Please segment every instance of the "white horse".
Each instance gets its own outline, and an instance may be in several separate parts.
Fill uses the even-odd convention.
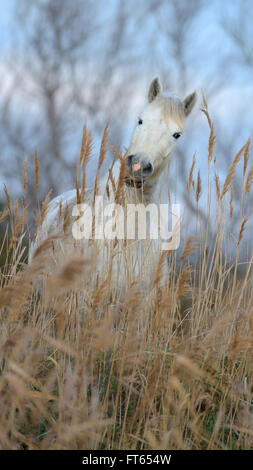
[[[113,208],[112,204],[119,203],[119,195],[116,190],[121,185],[121,191],[120,202],[123,207],[123,223],[126,218],[126,204],[142,203],[144,207],[154,204],[158,206],[168,198],[168,169],[174,147],[176,143],[182,134],[186,117],[190,114],[196,101],[196,92],[191,93],[182,101],[177,97],[164,95],[159,79],[155,78],[150,85],[148,95],[148,103],[138,118],[133,134],[132,139],[124,160],[124,180],[120,171],[117,182],[106,175],[99,184],[97,194],[100,198],[100,213],[102,205],[110,209],[107,215],[116,213],[122,217],[122,213],[118,210],[119,204]],[[67,256],[79,255],[86,256],[93,250],[94,257],[92,267],[94,277],[110,274],[110,280],[117,284],[117,288],[127,281],[128,284],[137,279],[151,281],[161,253],[160,248],[160,240],[142,239],[120,240],[119,236],[111,242],[105,239],[101,235],[95,244],[79,235],[89,226],[89,230],[94,220],[94,212],[90,213],[89,208],[94,203],[94,189],[87,189],[85,193],[85,209],[80,212],[77,203],[77,194],[76,190],[66,192],[52,200],[48,206],[43,224],[30,248],[29,257],[30,262],[40,244],[49,237],[60,235],[60,239],[54,241],[54,248],[51,252],[52,266],[57,264]],[[74,218],[63,238],[64,217],[63,213],[66,205],[69,212]],[[94,224],[92,235],[94,239]],[[114,218],[114,228],[116,223]]]

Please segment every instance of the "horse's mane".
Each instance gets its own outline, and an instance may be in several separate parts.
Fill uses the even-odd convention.
[[[183,128],[183,126],[185,119],[185,114],[182,102],[181,101],[176,95],[174,97],[173,95],[167,96],[162,95],[162,96],[157,98],[156,100],[156,104],[161,108],[163,116],[165,120],[171,119],[176,122],[177,125],[181,128]]]

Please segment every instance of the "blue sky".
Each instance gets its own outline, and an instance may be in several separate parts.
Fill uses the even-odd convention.
[[[0,0],[0,46],[2,50],[7,48],[9,46],[10,42],[9,26],[11,21],[12,12],[13,4],[13,0]]]

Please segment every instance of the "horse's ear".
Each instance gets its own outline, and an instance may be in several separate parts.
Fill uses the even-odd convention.
[[[190,94],[184,99],[183,103],[185,115],[188,116],[191,112],[196,102],[197,98],[197,93],[195,90],[194,92]]]
[[[148,95],[148,100],[150,104],[160,93],[161,95],[162,90],[162,86],[161,85],[158,77],[157,77],[153,79],[150,85]]]

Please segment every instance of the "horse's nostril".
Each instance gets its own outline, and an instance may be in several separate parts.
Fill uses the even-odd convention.
[[[153,167],[151,163],[149,163],[144,166],[143,167],[143,172],[147,174],[148,174],[152,173],[153,169]]]
[[[128,155],[127,158],[127,163],[130,167],[131,166],[134,155]]]

